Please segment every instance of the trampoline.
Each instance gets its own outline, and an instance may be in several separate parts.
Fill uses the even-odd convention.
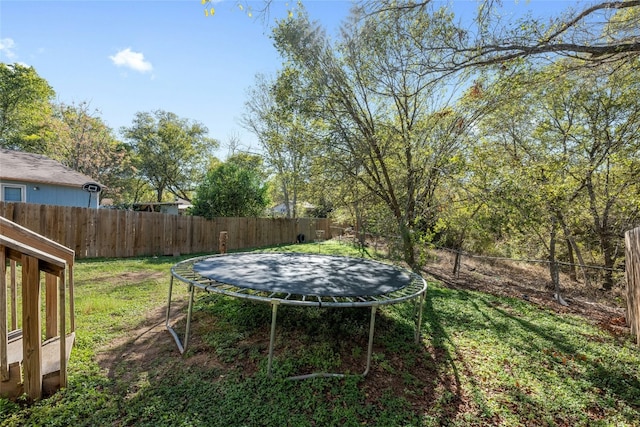
[[[182,354],[187,350],[195,288],[209,292],[271,304],[272,308],[270,338],[268,357],[268,375],[271,376],[278,305],[343,308],[348,307],[369,307],[371,311],[369,327],[369,336],[365,370],[361,375],[366,376],[370,369],[375,325],[375,314],[379,306],[395,304],[415,299],[415,341],[419,342],[422,319],[422,310],[428,284],[420,275],[399,267],[371,260],[330,255],[298,253],[251,252],[203,256],[186,260],[176,264],[171,269],[171,274],[165,324]],[[189,297],[185,333],[183,342],[170,324],[172,294],[174,278],[188,285]],[[289,379],[302,379],[320,376],[346,376],[341,373],[315,373],[295,376]]]

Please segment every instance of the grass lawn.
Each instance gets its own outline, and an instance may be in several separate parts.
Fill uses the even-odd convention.
[[[76,268],[76,343],[70,359],[68,388],[32,405],[0,399],[0,426],[356,426],[487,426],[640,426],[640,351],[627,336],[613,335],[581,317],[554,312],[521,299],[500,297],[470,290],[452,289],[431,280],[424,309],[422,342],[417,346],[413,340],[412,303],[386,307],[378,311],[372,367],[368,377],[324,378],[290,382],[282,378],[308,370],[361,372],[365,365],[369,309],[307,309],[284,306],[279,309],[273,379],[266,375],[271,308],[265,304],[241,301],[197,291],[189,350],[181,357],[169,333],[163,327],[171,266],[182,258],[162,257],[140,259],[78,261]],[[331,242],[280,247],[270,250],[318,252],[369,256],[348,245]],[[174,286],[174,314],[180,334],[184,329],[186,286],[178,282]]]

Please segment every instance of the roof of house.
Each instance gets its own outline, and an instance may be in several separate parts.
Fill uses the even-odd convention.
[[[26,182],[61,185],[65,186],[80,187],[89,182],[96,183],[92,178],[69,168],[56,161],[42,155],[11,150],[4,149],[0,149],[0,179]]]

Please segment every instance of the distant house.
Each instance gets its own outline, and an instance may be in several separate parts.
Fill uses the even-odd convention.
[[[134,203],[132,207],[134,211],[153,212],[157,212],[165,214],[182,215],[186,212],[188,208],[192,206],[190,202],[180,198],[179,198],[174,202],[146,202]]]
[[[54,205],[98,208],[100,191],[104,187],[87,176],[64,166],[58,162],[41,155],[10,150],[0,149],[0,201],[34,203]]]
[[[310,212],[316,207],[308,202],[297,203],[297,208],[296,210],[297,216],[308,216]],[[285,216],[287,212],[287,207],[285,203],[281,203],[274,206],[270,209],[272,215],[279,216]],[[289,203],[290,213],[293,213],[293,204]]]

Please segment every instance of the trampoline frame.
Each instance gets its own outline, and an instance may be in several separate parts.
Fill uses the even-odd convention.
[[[272,309],[267,373],[272,376],[273,351],[275,344],[275,334],[278,306],[283,305],[303,306],[323,308],[371,307],[366,365],[364,372],[360,376],[366,376],[370,370],[375,326],[375,314],[379,306],[396,304],[418,298],[414,308],[415,328],[414,335],[415,343],[419,342],[421,334],[422,314],[427,288],[427,281],[418,274],[402,268],[397,267],[410,275],[411,279],[408,285],[384,294],[376,295],[350,296],[313,296],[291,293],[264,291],[222,283],[197,273],[193,268],[196,263],[216,257],[239,255],[238,254],[218,254],[196,257],[179,262],[171,268],[171,277],[169,286],[165,325],[167,329],[173,337],[181,354],[185,353],[189,342],[194,296],[194,292],[196,288],[206,291],[236,298],[244,299],[271,304]],[[185,333],[183,343],[170,323],[172,294],[174,278],[187,284],[189,296]],[[318,377],[342,377],[359,374],[329,373],[321,372],[287,377],[294,380]],[[296,253],[297,255],[324,256],[316,254]],[[262,252],[268,254],[278,254],[274,252]],[[251,252],[251,254],[260,254],[261,252]],[[342,257],[352,259],[357,258]]]

